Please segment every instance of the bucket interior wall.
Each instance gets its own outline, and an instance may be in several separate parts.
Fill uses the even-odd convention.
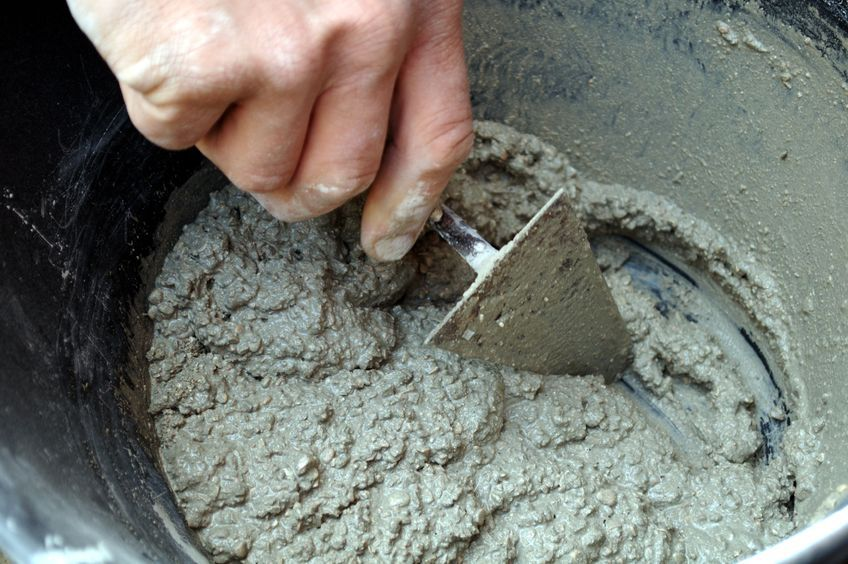
[[[848,396],[844,367],[848,362],[848,249],[844,217],[848,209],[840,189],[848,179],[848,124],[843,20],[835,2],[764,1],[750,5],[696,0],[597,2],[588,1],[467,0],[465,17],[466,41],[476,118],[500,120],[556,144],[590,178],[658,191],[753,251],[778,279],[792,318],[795,360],[785,369],[801,377],[792,404],[798,417],[822,418],[823,461],[812,490],[797,506],[801,523],[847,478],[844,430],[848,413],[838,407]],[[162,255],[202,203],[206,192],[186,183],[203,165],[197,152],[167,153],[142,140],[127,121],[114,80],[62,6],[7,17],[0,39],[0,62],[4,68],[0,178],[0,337],[5,347],[0,359],[0,549],[21,560],[50,551],[99,551],[119,561],[190,561],[200,557],[156,467],[154,442],[145,409],[146,389],[144,299]],[[720,21],[738,34],[737,45],[729,43]]]

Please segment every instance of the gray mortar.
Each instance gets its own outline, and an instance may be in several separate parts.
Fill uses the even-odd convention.
[[[799,421],[786,432],[781,456],[764,466],[756,460],[760,441],[744,376],[725,365],[714,339],[676,317],[664,318],[633,288],[614,249],[599,249],[599,260],[635,341],[635,372],[659,401],[674,405],[669,379],[693,382],[712,418],[696,420],[703,460],[684,457],[665,431],[655,426],[620,386],[605,387],[600,377],[542,377],[456,356],[421,344],[474,276],[433,234],[425,234],[410,256],[396,264],[375,265],[358,247],[358,203],[310,222],[286,225],[273,220],[252,199],[231,188],[212,195],[210,204],[184,232],[167,259],[150,298],[149,316],[156,322],[150,351],[151,401],[164,469],[187,519],[215,560],[438,561],[726,561],[746,555],[787,535],[796,526],[788,509],[793,478],[811,480],[808,459],[817,446]],[[563,155],[541,141],[496,124],[478,124],[475,151],[448,188],[448,201],[495,244],[504,244],[558,187],[566,188],[591,232],[623,232],[665,245],[702,270],[752,318],[781,367],[788,365],[789,334],[780,299],[768,273],[731,243],[660,196],[582,180]]]

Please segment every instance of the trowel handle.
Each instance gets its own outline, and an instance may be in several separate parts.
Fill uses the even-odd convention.
[[[497,255],[498,251],[483,238],[479,233],[448,207],[442,204],[431,215],[428,224],[478,273],[485,268],[490,261]]]

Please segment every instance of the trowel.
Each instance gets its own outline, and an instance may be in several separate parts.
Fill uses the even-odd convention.
[[[476,279],[456,305],[427,338],[427,343],[469,357],[481,359],[543,374],[601,374],[609,384],[626,367],[630,356],[630,337],[590,247],[585,231],[570,206],[564,192],[560,189],[515,237],[498,251],[452,210],[443,204],[431,217],[429,224],[477,273]]]

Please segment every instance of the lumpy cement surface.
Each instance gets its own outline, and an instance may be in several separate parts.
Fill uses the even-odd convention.
[[[541,376],[473,360],[423,345],[425,338],[473,279],[473,274],[434,234],[425,234],[408,257],[394,264],[374,264],[358,245],[358,203],[313,221],[287,225],[276,221],[248,196],[230,188],[212,194],[209,206],[184,231],[167,259],[149,300],[155,335],[150,350],[151,400],[164,470],[187,521],[215,561],[410,561],[447,562],[726,561],[750,554],[793,530],[792,481],[796,470],[790,447],[766,464],[761,460],[762,438],[744,374],[727,362],[715,337],[677,315],[665,315],[633,287],[620,249],[599,247],[598,260],[634,339],[634,376],[660,404],[675,405],[675,382],[683,382],[711,417],[693,420],[699,447],[696,460],[619,385],[605,386],[600,376]],[[720,286],[756,316],[756,303],[771,313],[757,318],[762,332],[779,348],[782,334],[779,305],[754,263],[726,267],[736,256],[734,246],[663,199],[648,193],[584,181],[563,156],[537,139],[491,123],[481,123],[472,155],[455,177],[447,193],[450,203],[494,243],[502,246],[558,188],[566,188],[591,232],[622,232],[678,247],[681,255],[711,271]],[[792,426],[783,442],[793,444]]]

